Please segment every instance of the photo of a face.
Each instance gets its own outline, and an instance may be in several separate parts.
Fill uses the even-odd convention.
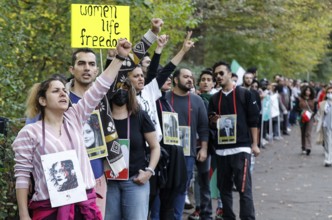
[[[89,118],[84,124],[82,129],[84,146],[86,147],[88,155],[90,159],[91,160],[107,156],[108,155],[107,150],[103,129],[100,117],[100,113],[99,110],[95,110],[90,116]]]
[[[49,171],[51,177],[51,181],[58,192],[60,192],[75,188],[79,185],[78,184],[72,161],[70,160],[67,160],[63,161],[59,161],[52,164],[52,166]]]
[[[95,146],[95,132],[92,128],[89,123],[85,123],[83,127],[83,129],[84,143],[86,148],[90,148]]]
[[[55,164],[53,168],[53,172],[55,184],[57,186],[62,186],[63,184],[66,180],[66,174],[64,169],[61,165],[60,162],[59,162],[55,163]]]

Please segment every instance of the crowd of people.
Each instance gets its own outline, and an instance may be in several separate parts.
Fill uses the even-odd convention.
[[[177,68],[183,58],[194,46],[191,36],[192,32],[188,32],[178,53],[165,65],[160,64],[163,48],[168,45],[169,36],[160,33],[164,20],[155,17],[151,22],[151,27],[134,47],[126,39],[120,39],[116,49],[109,50],[104,70],[99,77],[95,53],[89,49],[77,49],[72,56],[72,65],[69,69],[73,76],[68,80],[60,75],[53,75],[42,83],[35,84],[29,93],[26,114],[29,119],[14,141],[16,190],[20,219],[96,219],[181,220],[188,200],[188,191],[194,178],[195,211],[189,215],[188,219],[212,219],[213,212],[217,219],[237,219],[232,207],[233,201],[232,193],[235,189],[240,195],[240,219],[255,220],[251,175],[255,159],[271,140],[277,141],[290,134],[292,126],[298,124],[301,128],[301,152],[307,156],[311,154],[312,141],[311,134],[316,120],[318,122],[317,131],[325,150],[325,166],[332,166],[332,142],[330,134],[332,130],[332,87],[326,86],[321,89],[314,85],[277,75],[270,81],[265,78],[259,79],[257,68],[249,68],[244,75],[241,86],[237,82],[238,76],[232,72],[227,62],[217,60],[213,66],[202,70],[195,85],[195,75],[188,67]],[[212,170],[216,177],[216,186],[218,190],[218,210],[212,210],[210,182]],[[157,45],[152,58],[147,51],[155,41]],[[104,144],[106,150],[90,151]],[[101,125],[96,117],[94,111],[99,112]],[[51,185],[56,185],[57,194],[53,193]],[[76,157],[64,157],[63,151]],[[86,197],[78,198],[77,193]]]

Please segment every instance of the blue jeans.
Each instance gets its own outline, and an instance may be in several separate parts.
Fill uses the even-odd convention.
[[[205,220],[210,219],[212,220],[212,204],[211,199],[210,184],[209,175],[211,160],[211,156],[207,156],[209,157],[203,162],[200,162],[196,160],[196,164],[197,170],[195,177],[194,193],[196,209],[199,209],[201,218]]]
[[[144,185],[139,185],[133,182],[133,177],[126,181],[116,181],[112,180],[107,182],[106,212],[105,219],[106,220],[120,219],[127,220],[146,220],[148,216],[149,195],[150,189],[150,185],[148,180]]]
[[[184,208],[185,202],[185,197],[187,193],[193,174],[194,165],[196,160],[196,158],[191,156],[186,156],[185,158],[187,174],[186,191],[183,193],[178,194],[176,198],[175,197],[174,210],[174,220],[182,220],[182,216]]]

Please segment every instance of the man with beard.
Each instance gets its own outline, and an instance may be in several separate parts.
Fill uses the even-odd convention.
[[[251,92],[254,99],[256,100],[260,113],[261,114],[261,97],[258,91],[253,89],[251,87],[255,77],[253,73],[251,72],[246,72],[243,77],[243,84],[242,86],[247,89]],[[260,140],[260,136],[261,120],[259,120],[259,122],[257,125],[257,129],[258,136],[257,138],[258,142],[258,146],[261,147]],[[259,118],[261,119],[261,115],[260,116]],[[264,147],[263,145],[262,147]]]
[[[209,133],[207,113],[202,99],[197,95],[190,92],[193,87],[193,73],[188,69],[183,68],[175,71],[173,75],[173,90],[166,93],[166,97],[174,110],[174,111],[178,113],[179,125],[183,129],[190,132],[189,141],[190,154],[186,155],[185,156],[187,175],[186,188],[188,189],[193,172],[193,170],[196,159],[201,162],[205,161],[207,157],[207,147]],[[187,189],[185,193],[179,193],[175,200],[174,209],[174,219],[181,220],[183,212]],[[201,149],[196,153],[197,143],[197,134],[201,144]]]
[[[235,87],[231,79],[232,75],[229,64],[219,61],[213,67],[213,73],[219,76],[222,89],[218,93],[214,94],[210,100],[209,105],[208,112],[215,112],[214,115],[209,116],[210,124],[211,129],[217,130],[217,125],[219,118],[231,117],[236,118],[237,123],[235,127],[236,143],[218,143],[218,137],[213,138],[216,149],[217,167],[218,171],[217,176],[217,185],[220,192],[223,205],[223,219],[236,219],[235,215],[232,208],[233,200],[232,189],[234,183],[240,196],[240,219],[255,220],[254,204],[252,194],[252,187],[250,170],[251,162],[251,153],[258,157],[260,150],[257,145],[257,127],[259,112],[256,102],[249,91],[239,86]]]

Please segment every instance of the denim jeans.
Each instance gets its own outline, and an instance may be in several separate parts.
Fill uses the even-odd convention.
[[[209,157],[203,162],[196,161],[197,173],[196,171],[195,179],[194,192],[196,208],[200,209],[200,215],[202,220],[212,220],[212,206],[211,199],[210,184],[209,175],[211,160],[211,156],[207,156]]]
[[[187,193],[193,174],[194,165],[196,160],[195,157],[190,156],[186,156],[185,158],[187,174],[186,191],[183,193],[178,194],[176,198],[175,197],[174,210],[174,219],[177,220],[182,220],[182,216],[184,208],[185,202],[185,196]]]
[[[108,181],[107,186],[106,209],[106,213],[105,220],[121,219],[126,220],[146,220],[148,215],[149,194],[150,190],[150,185],[148,180],[144,185],[139,185],[133,182],[133,177],[126,181],[113,181],[115,180]]]

